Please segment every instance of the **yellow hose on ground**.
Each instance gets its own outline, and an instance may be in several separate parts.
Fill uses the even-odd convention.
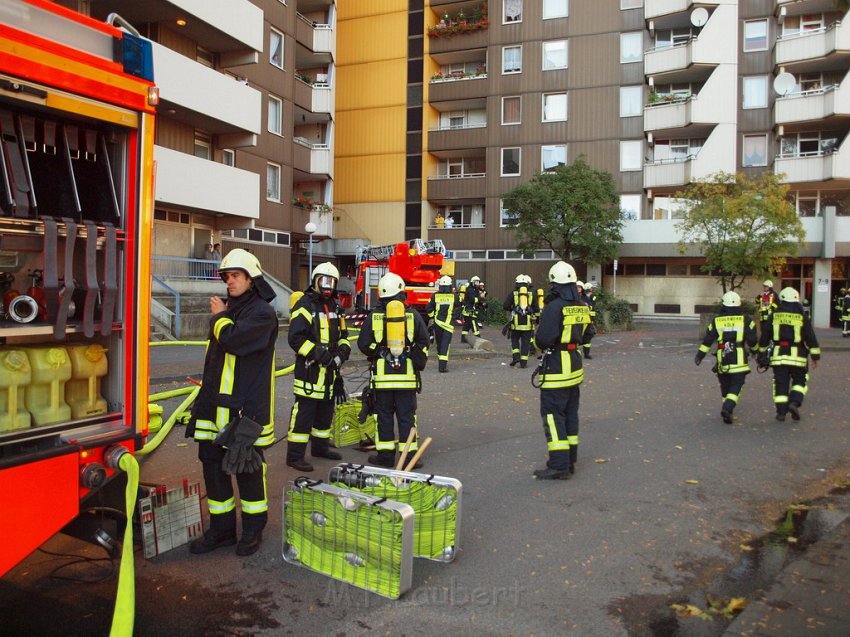
[[[135,581],[133,537],[133,516],[136,502],[139,480],[139,466],[133,455],[128,452],[122,455],[118,462],[118,467],[127,473],[127,484],[125,492],[126,516],[126,524],[122,546],[122,551],[115,605],[110,633],[110,637],[132,637],[134,629],[135,607]]]

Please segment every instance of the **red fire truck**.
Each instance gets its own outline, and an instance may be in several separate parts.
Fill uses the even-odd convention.
[[[453,263],[446,260],[446,248],[441,240],[430,240],[414,239],[407,242],[391,244],[358,247],[356,254],[357,270],[355,285],[355,310],[362,313],[372,307],[377,296],[378,281],[387,272],[398,274],[405,281],[408,305],[422,311],[436,291],[436,282],[443,273],[451,274]]]
[[[139,448],[147,434],[150,271],[150,235],[152,226],[154,113],[158,96],[153,80],[151,47],[149,41],[44,0],[0,0],[0,257],[0,538],[0,576],[83,512],[123,502],[124,475],[116,459]]]

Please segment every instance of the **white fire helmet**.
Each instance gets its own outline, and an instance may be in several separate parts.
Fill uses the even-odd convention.
[[[225,255],[220,263],[218,271],[223,280],[223,272],[235,270],[242,270],[252,278],[262,275],[260,263],[256,256],[243,249],[238,248],[230,251]]]
[[[380,298],[388,298],[393,297],[405,290],[405,285],[403,279],[397,274],[390,272],[381,277],[378,285]]]
[[[722,305],[726,307],[741,307],[741,300],[739,294],[733,291],[727,291],[722,297]]]
[[[569,264],[560,260],[550,268],[548,276],[549,282],[563,284],[573,282],[573,283],[577,282],[577,276],[573,267]]]
[[[779,298],[781,301],[798,303],[800,302],[800,297],[798,291],[791,287],[787,287],[782,289],[779,295]]]

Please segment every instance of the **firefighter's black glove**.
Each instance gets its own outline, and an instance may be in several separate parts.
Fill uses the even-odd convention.
[[[348,399],[348,397],[345,389],[343,377],[341,375],[337,375],[333,385],[333,397],[337,405],[340,405],[346,403]]]
[[[705,356],[705,353],[701,351],[698,351],[695,356],[694,361],[695,365],[699,366],[703,360]]]
[[[768,351],[760,351],[757,356],[757,363],[759,368],[765,369],[770,366],[770,357]]]
[[[361,424],[365,423],[369,416],[374,413],[375,397],[374,389],[370,388],[363,392],[361,396],[362,406],[358,416],[358,420]]]
[[[227,428],[232,430],[228,437],[230,441],[222,461],[222,468],[227,474],[252,473],[262,467],[262,460],[253,446],[263,431],[263,426],[246,417],[241,417],[234,423],[230,423]]]
[[[342,344],[336,349],[335,355],[340,357],[341,362],[346,362],[350,358],[351,350],[350,346],[346,344]]]
[[[425,369],[427,362],[427,353],[418,346],[415,345],[410,348],[409,355],[414,368],[417,371],[421,371]]]
[[[323,346],[317,346],[314,355],[314,360],[321,365],[326,367],[333,359],[333,355],[330,350]]]
[[[338,371],[342,364],[343,364],[343,360],[339,354],[334,354],[331,359],[329,363],[326,365],[326,369],[330,372]]]

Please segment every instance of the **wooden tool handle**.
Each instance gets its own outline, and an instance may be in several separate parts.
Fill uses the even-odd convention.
[[[420,458],[431,443],[433,438],[427,437],[417,451],[404,470],[407,471],[412,471],[412,470],[416,463]]]
[[[396,467],[396,470],[402,470],[404,466],[405,461],[409,452],[410,447],[416,434],[416,427],[411,427],[410,431]]]

